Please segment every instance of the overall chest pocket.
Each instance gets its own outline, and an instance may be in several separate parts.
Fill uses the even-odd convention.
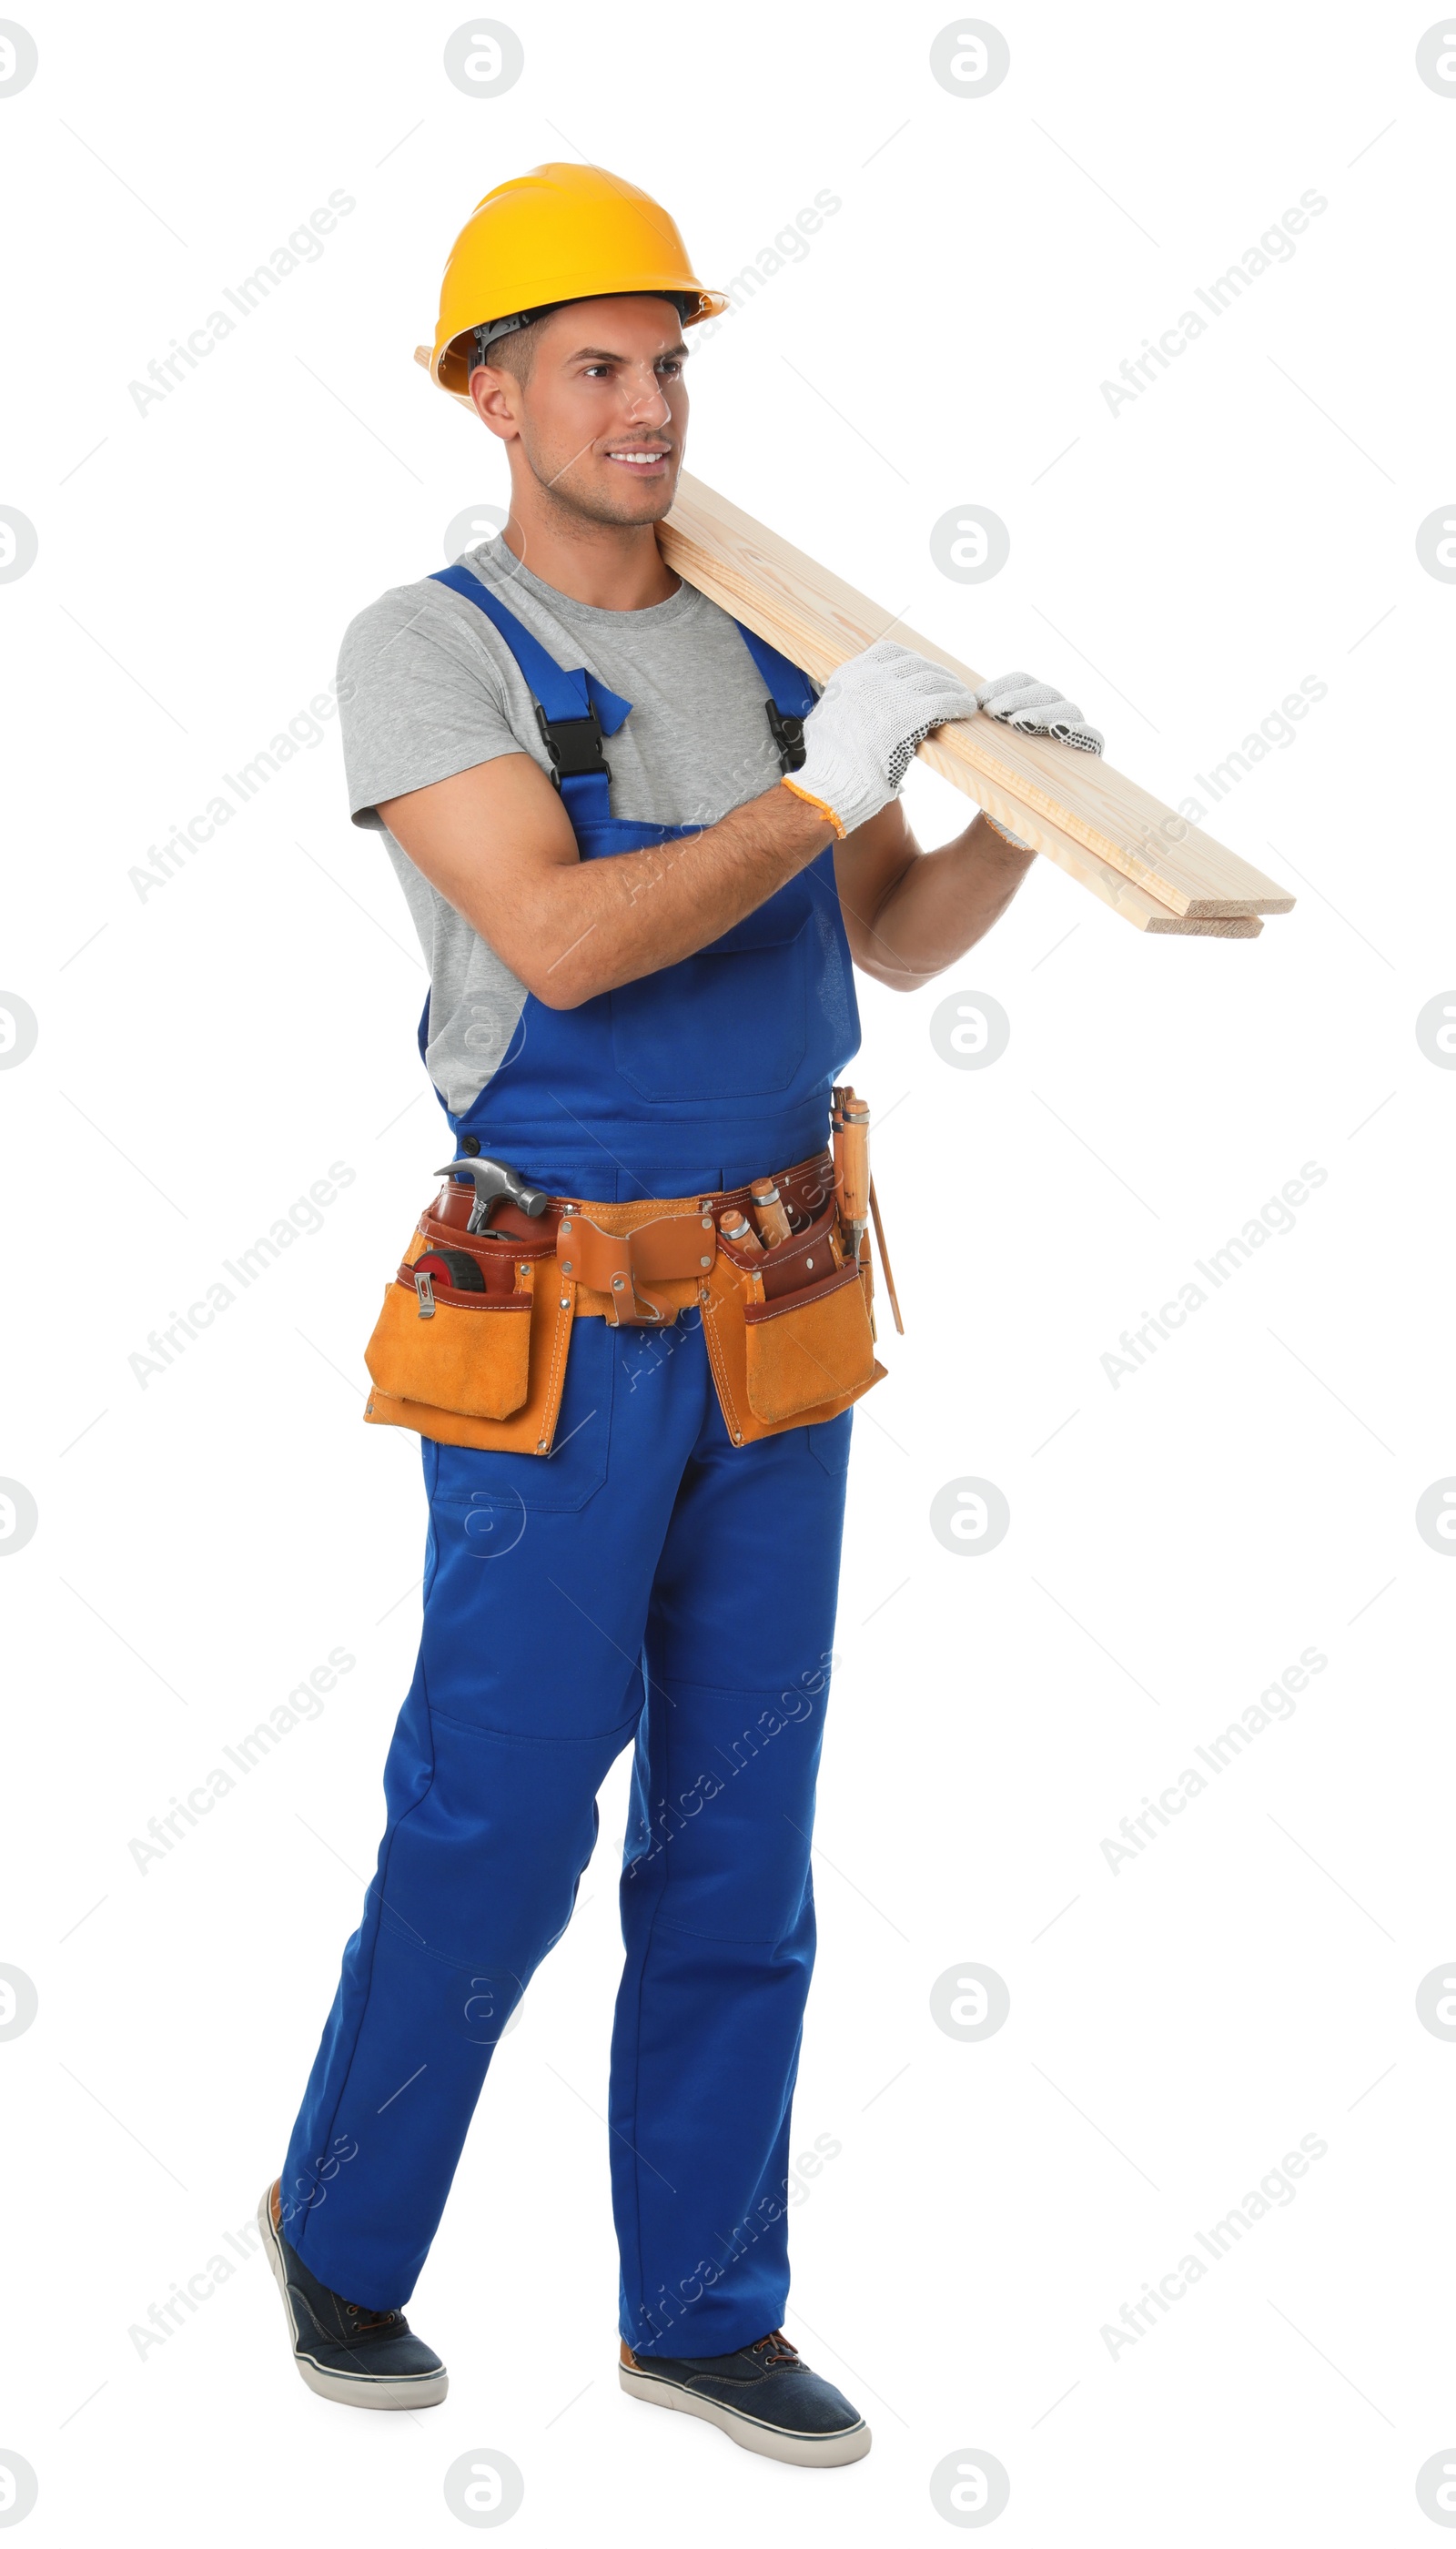
[[[696,955],[611,992],[613,1050],[618,1071],[641,1095],[658,1100],[768,1096],[789,1090],[804,1064],[808,1047],[809,969],[812,949],[812,911],[807,897],[790,886]]]

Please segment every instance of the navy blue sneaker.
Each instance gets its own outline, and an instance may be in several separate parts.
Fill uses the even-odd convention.
[[[745,2449],[803,2467],[831,2467],[857,2461],[870,2451],[872,2435],[865,2421],[834,2386],[811,2370],[780,2330],[728,2354],[702,2358],[636,2357],[624,2339],[619,2374],[621,2387],[632,2397],[710,2420]]]
[[[319,2396],[355,2407],[385,2409],[437,2405],[446,2397],[447,2371],[433,2350],[411,2331],[402,2311],[379,2312],[346,2301],[318,2282],[281,2231],[279,2181],[275,2181],[260,2198],[257,2217],[263,2247],[284,2302],[297,2367],[306,2385]]]

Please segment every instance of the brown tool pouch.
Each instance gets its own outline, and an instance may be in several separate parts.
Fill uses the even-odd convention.
[[[835,1208],[831,1203],[809,1227],[774,1249],[746,1253],[721,1237],[718,1262],[700,1296],[705,1334],[726,1423],[733,1443],[746,1443],[793,1426],[824,1421],[842,1412],[886,1374],[874,1355],[870,1307],[872,1277],[866,1248],[858,1268],[842,1261]]]
[[[403,1427],[442,1443],[542,1454],[549,1450],[559,1406],[574,1307],[573,1289],[556,1277],[554,1234],[533,1229],[529,1240],[512,1233],[467,1235],[463,1226],[472,1199],[465,1189],[447,1188],[439,1210],[428,1209],[390,1285],[364,1359],[374,1386],[365,1409],[366,1421]],[[414,1261],[442,1245],[468,1253],[482,1273],[485,1291],[461,1290],[433,1279],[424,1298],[413,1274]]]
[[[747,1396],[754,1415],[769,1422],[803,1416],[828,1396],[869,1385],[875,1375],[875,1361],[862,1284],[853,1266],[847,1266],[800,1293],[745,1305]]]
[[[392,1397],[445,1407],[464,1415],[499,1420],[515,1414],[526,1402],[529,1386],[529,1351],[533,1295],[529,1289],[497,1294],[460,1290],[421,1277],[422,1297],[406,1264],[386,1292],[384,1304],[365,1358],[371,1379]]]
[[[631,1205],[558,1199],[534,1222],[508,1205],[498,1207],[489,1232],[467,1233],[471,1193],[448,1183],[425,1214],[386,1295],[365,1359],[373,1386],[364,1416],[449,1444],[547,1455],[552,1447],[574,1318],[599,1315],[617,1325],[669,1326],[688,1308],[699,1307],[724,1419],[735,1445],[836,1415],[885,1375],[874,1356],[868,1242],[857,1270],[843,1261],[830,1166],[824,1156],[778,1175],[778,1185],[798,1230],[773,1249],[745,1250],[723,1238],[720,1222],[750,1199],[748,1189]],[[445,1248],[466,1251],[483,1276],[484,1291],[414,1271],[417,1259]]]

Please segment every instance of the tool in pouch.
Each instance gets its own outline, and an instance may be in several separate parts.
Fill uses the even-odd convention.
[[[544,1190],[528,1186],[506,1163],[477,1155],[453,1161],[435,1174],[441,1177],[464,1173],[470,1178],[475,1191],[465,1228],[469,1235],[488,1230],[492,1208],[499,1199],[509,1201],[532,1219],[543,1214],[551,1198]],[[440,1279],[456,1290],[483,1293],[487,1288],[484,1274],[474,1256],[459,1247],[431,1248],[414,1260],[411,1268],[421,1318],[436,1316],[435,1283]]]
[[[364,1359],[374,1384],[364,1416],[446,1443],[545,1455],[551,1451],[575,1318],[599,1315],[615,1326],[670,1327],[685,1307],[698,1307],[725,1422],[734,1445],[839,1414],[886,1374],[874,1355],[872,1276],[861,1205],[867,1191],[866,1107],[837,1090],[834,1150],[729,1192],[621,1204],[546,1195],[498,1159],[462,1157],[438,1173],[446,1181],[423,1215],[386,1296]],[[841,1127],[841,1096],[859,1110]]]
[[[850,1251],[857,1264],[862,1254],[867,1224],[872,1220],[897,1332],[905,1334],[892,1270],[887,1252],[878,1200],[869,1168],[868,1142],[870,1109],[848,1086],[834,1088],[831,1095],[831,1122],[836,1192],[840,1219],[849,1236]]]

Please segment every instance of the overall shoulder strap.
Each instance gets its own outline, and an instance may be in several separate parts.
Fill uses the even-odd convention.
[[[535,700],[537,720],[552,763],[552,777],[574,825],[610,820],[609,770],[602,752],[602,737],[617,733],[631,711],[631,703],[620,698],[585,668],[564,669],[467,566],[458,562],[432,576],[480,610],[506,643]]]
[[[801,725],[815,705],[816,696],[805,674],[784,656],[740,622],[734,623],[771,696],[766,705],[770,726],[785,774],[804,765],[805,756]]]

